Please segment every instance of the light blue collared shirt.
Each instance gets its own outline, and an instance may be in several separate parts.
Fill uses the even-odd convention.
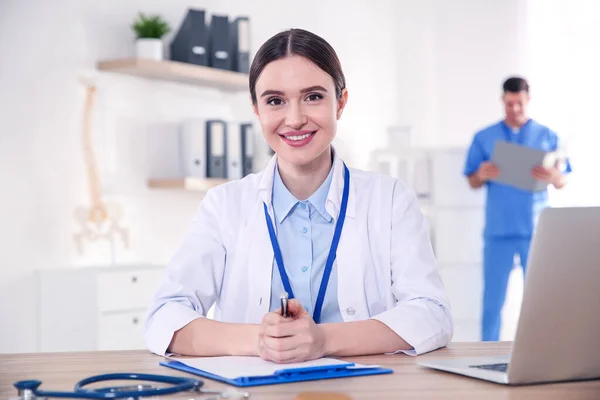
[[[273,195],[272,199],[276,226],[277,238],[280,246],[285,267],[294,295],[312,317],[315,306],[334,232],[335,220],[326,210],[325,205],[332,179],[333,168],[319,189],[305,201],[298,201],[285,186],[276,167],[273,183]],[[334,261],[321,312],[320,323],[343,322],[337,299],[337,265]],[[278,267],[274,260],[272,274],[270,312],[280,308],[280,295],[284,290]]]

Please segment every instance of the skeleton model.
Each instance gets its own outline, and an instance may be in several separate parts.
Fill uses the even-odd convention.
[[[88,82],[83,82],[86,88],[86,97],[84,106],[83,125],[83,144],[84,158],[87,174],[90,193],[90,206],[78,206],[74,212],[74,216],[79,225],[78,232],[73,235],[79,254],[84,254],[84,240],[95,241],[99,239],[108,240],[111,246],[111,259],[114,265],[115,255],[115,237],[119,236],[125,247],[129,246],[129,233],[120,224],[123,214],[122,208],[118,203],[104,202],[102,198],[102,192],[97,163],[92,147],[91,129],[92,119],[92,111],[96,94],[96,87]]]

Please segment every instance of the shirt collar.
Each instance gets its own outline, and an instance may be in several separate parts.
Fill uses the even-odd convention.
[[[272,202],[277,223],[281,224],[291,212],[296,204],[299,202],[287,188],[284,184],[279,173],[278,167],[276,164],[273,182],[273,187]],[[331,221],[332,219],[325,206],[332,180],[333,174],[333,166],[327,177],[317,191],[310,196],[307,200],[326,221]]]
[[[330,215],[336,217],[339,213],[344,183],[344,164],[332,145],[334,157],[331,185],[326,202],[326,209]],[[263,171],[258,174],[258,183],[257,190],[258,197],[266,206],[269,214],[273,219],[273,206],[272,202],[273,198],[273,193],[275,169],[277,164],[277,154],[274,154]],[[349,194],[346,216],[348,218],[355,218],[356,210],[356,199],[354,180],[351,175],[350,181]]]
[[[279,173],[278,167],[276,164],[273,182],[272,202],[277,223],[282,223],[289,214],[298,201],[291,193],[284,184]]]
[[[332,180],[333,174],[333,165],[327,177],[323,183],[315,193],[308,198],[308,200],[311,204],[324,219],[329,222],[333,219],[331,215],[327,212],[326,207],[326,203]]]

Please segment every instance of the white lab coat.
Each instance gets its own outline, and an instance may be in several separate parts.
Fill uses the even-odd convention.
[[[338,288],[338,302],[344,322],[374,318],[384,323],[415,348],[407,354],[421,354],[448,345],[454,332],[450,310],[431,247],[427,225],[413,192],[396,179],[376,173],[350,169],[350,185],[347,213],[337,252]],[[276,159],[275,155],[263,172],[210,189],[199,207],[183,243],[167,266],[166,277],[150,306],[145,333],[146,344],[152,353],[164,354],[175,332],[197,318],[204,317],[211,306],[215,305],[214,318],[219,321],[242,323],[260,323],[270,307],[273,252],[265,220],[263,202],[267,204],[269,212],[273,216],[271,199]],[[334,171],[326,205],[329,214],[337,217],[343,190],[343,163],[336,154],[333,165]]]

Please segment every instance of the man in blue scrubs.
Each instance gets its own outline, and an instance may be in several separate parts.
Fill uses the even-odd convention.
[[[501,321],[501,312],[505,301],[508,279],[513,266],[514,255],[518,253],[525,274],[530,243],[537,218],[542,209],[547,206],[548,191],[532,193],[492,181],[499,175],[499,169],[490,160],[496,142],[502,140],[548,151],[558,150],[560,145],[558,136],[555,132],[531,119],[526,115],[529,101],[529,84],[521,77],[512,77],[504,82],[502,99],[505,107],[505,119],[480,131],[475,135],[468,153],[464,173],[468,178],[470,186],[475,189],[486,186],[487,190],[484,237],[484,285],[482,327],[482,341],[499,341]],[[566,158],[552,168],[536,167],[528,173],[560,190],[566,183],[566,174],[572,170]]]

